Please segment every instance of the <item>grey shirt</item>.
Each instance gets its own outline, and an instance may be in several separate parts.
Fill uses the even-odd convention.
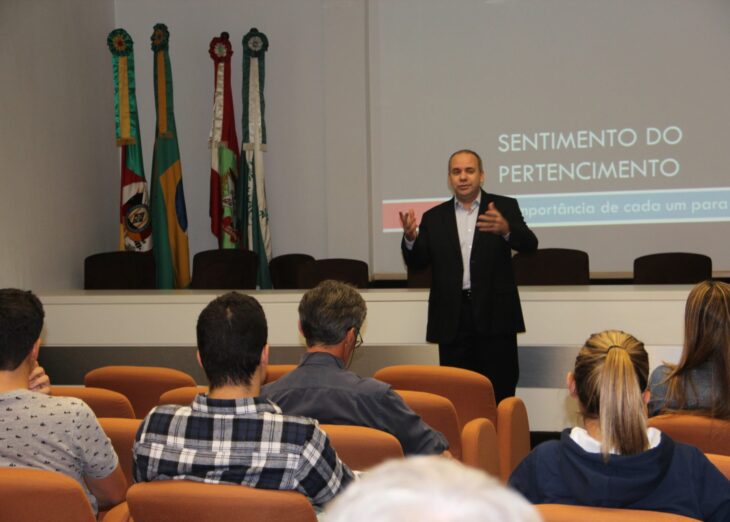
[[[0,467],[26,467],[59,472],[71,477],[81,484],[91,503],[94,513],[98,510],[96,499],[87,488],[83,478],[101,479],[110,475],[118,465],[118,458],[110,442],[90,408],[80,399],[65,397],[52,397],[44,394],[19,389],[0,394]]]
[[[685,390],[687,403],[683,409],[687,410],[710,410],[712,406],[712,393],[713,367],[712,362],[708,361],[689,371],[687,385]],[[672,369],[666,365],[661,365],[652,372],[648,385],[651,395],[648,405],[649,416],[659,415],[663,410],[675,410],[680,407],[675,401],[667,399],[668,383],[664,382]]]
[[[320,423],[329,424],[366,426],[387,432],[399,439],[405,455],[422,454],[439,454],[448,449],[448,443],[443,435],[425,424],[421,418],[407,406],[401,397],[386,383],[370,378],[363,378],[345,369],[342,360],[324,352],[311,352],[304,355],[298,368],[262,388],[261,396],[279,405],[285,414],[316,418]]]

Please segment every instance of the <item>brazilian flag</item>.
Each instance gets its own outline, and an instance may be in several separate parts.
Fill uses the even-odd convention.
[[[153,238],[153,251],[155,256],[157,289],[188,288],[190,283],[189,254],[187,231],[187,220],[180,158],[174,116],[172,78],[168,49],[169,35],[167,27],[163,24],[156,24],[151,38],[154,55],[154,80],[157,123],[152,168],[151,207]]]

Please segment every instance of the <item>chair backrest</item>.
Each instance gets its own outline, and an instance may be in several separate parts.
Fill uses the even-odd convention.
[[[73,397],[83,400],[92,410],[96,417],[110,417],[131,419],[135,419],[135,413],[129,399],[124,395],[118,392],[107,389],[93,387],[79,386],[51,386],[51,396],[58,396]]]
[[[129,399],[134,409],[136,418],[143,418],[153,407],[157,405],[161,394],[168,390],[185,386],[196,386],[195,380],[185,372],[169,368],[159,367],[133,366],[106,366],[92,370],[85,375],[84,382],[86,386],[105,388],[121,393]]]
[[[124,289],[156,289],[155,274],[155,261],[152,252],[145,253],[129,251],[115,251],[91,255],[85,258],[84,265],[84,289],[89,290]]]
[[[274,289],[299,289],[299,283],[301,279],[300,272],[305,266],[314,262],[314,257],[308,254],[292,253],[273,257],[269,263],[269,267],[272,284]]]
[[[430,266],[420,270],[414,270],[410,268],[407,268],[407,288],[430,288],[432,280],[432,271]]]
[[[369,269],[367,264],[363,261],[353,259],[333,258],[328,259],[320,259],[304,266],[300,273],[300,278],[299,283],[300,288],[311,288],[317,286],[320,282],[330,279],[348,283],[358,288],[367,288],[369,285]]]
[[[257,281],[258,257],[256,253],[248,250],[234,249],[216,249],[199,252],[193,257],[193,268],[191,284],[191,289],[255,289]]]
[[[129,507],[126,501],[125,501],[105,513],[102,519],[105,522],[134,522],[131,516],[129,511]]]
[[[158,405],[172,404],[183,405],[190,405],[198,393],[208,393],[208,386],[185,386],[166,391],[159,396]]]
[[[424,422],[445,436],[449,444],[449,450],[453,456],[459,460],[462,460],[461,437],[461,432],[456,411],[450,400],[442,396],[427,392],[406,390],[395,390],[410,408],[422,418]]]
[[[580,250],[560,248],[545,248],[529,253],[518,253],[513,256],[512,263],[516,284],[521,285],[588,285],[590,277],[589,266],[589,258],[587,253]]]
[[[264,383],[264,385],[277,380],[284,375],[296,369],[298,365],[294,364],[270,364],[267,368],[267,372]]]
[[[111,441],[119,460],[119,463],[127,480],[127,484],[132,484],[134,480],[132,469],[133,463],[133,455],[132,451],[136,433],[142,423],[142,419],[116,418],[107,418],[101,417],[98,420],[102,428]]]
[[[80,484],[70,477],[57,472],[26,468],[0,468],[0,512],[3,520],[15,522],[36,522],[42,520],[51,520],[55,522],[95,522],[96,518],[89,501]]]
[[[499,450],[500,477],[506,482],[514,469],[529,453],[531,448],[529,423],[526,406],[519,397],[509,397],[502,400],[498,406],[498,429],[497,433]]]
[[[694,521],[695,519],[675,514],[644,510],[640,510],[594,507],[553,504],[537,504],[535,506],[545,522],[584,522],[588,521],[595,522],[673,522]]]
[[[492,385],[488,378],[478,373],[468,370],[450,367],[422,365],[395,365],[379,369],[374,373],[374,378],[383,381],[400,390],[409,390],[429,392],[448,398],[453,404],[457,412],[460,430],[472,419],[483,417],[489,419],[499,431],[496,402]]]
[[[129,512],[129,508],[127,502],[125,501],[106,512],[101,520],[105,522],[134,522]]]
[[[667,434],[674,440],[695,446],[706,453],[730,455],[730,420],[716,419],[699,415],[683,414],[665,414],[649,418],[648,424]]]
[[[652,254],[639,257],[634,260],[634,284],[695,284],[712,277],[712,259],[704,254],[674,252]]]
[[[127,503],[134,522],[195,522],[219,520],[229,522],[317,522],[313,508],[305,496],[297,492],[257,489],[239,485],[208,484],[182,480],[165,480],[135,484],[128,490]]]
[[[488,419],[482,418],[478,418],[472,420],[465,425],[461,433],[462,451],[462,463],[484,471],[493,476],[499,478],[500,471],[499,466],[499,453],[496,428]]]
[[[327,435],[341,460],[353,470],[364,471],[392,458],[403,458],[403,451],[399,442],[393,435],[376,429],[360,426],[322,424],[320,426]]]
[[[706,453],[706,457],[717,467],[724,476],[730,480],[730,456],[726,455],[720,455],[716,454]]]

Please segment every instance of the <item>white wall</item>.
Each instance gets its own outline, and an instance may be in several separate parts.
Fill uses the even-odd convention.
[[[49,288],[81,287],[83,259],[87,254],[115,248],[118,230],[118,164],[114,142],[112,76],[106,36],[113,24],[113,0],[1,0],[0,8],[0,287]]]
[[[171,33],[170,53],[174,85],[174,100],[188,215],[191,254],[215,247],[208,216],[209,152],[207,142],[210,125],[214,67],[207,51],[210,40],[224,30],[230,32],[234,50],[233,87],[239,137],[241,109],[241,37],[253,26],[267,34],[271,43],[266,59],[266,115],[269,145],[265,160],[273,255],[303,251],[318,257],[349,257],[369,261],[369,219],[366,82],[366,2],[359,0],[154,0],[64,0],[1,0],[0,5],[0,75],[0,167],[2,186],[0,193],[0,285],[44,289],[80,288],[82,284],[82,259],[90,253],[117,248],[118,153],[114,144],[112,67],[105,36],[115,27],[124,27],[134,39],[138,97],[146,175],[150,176],[155,118],[150,37],[154,23],[165,22]]]

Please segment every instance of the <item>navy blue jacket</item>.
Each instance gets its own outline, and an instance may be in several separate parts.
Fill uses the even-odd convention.
[[[659,446],[637,455],[610,455],[608,462],[604,462],[601,454],[588,453],[572,440],[569,428],[562,433],[560,441],[549,441],[536,447],[515,470],[508,483],[533,503],[551,503],[660,511],[678,514],[707,521],[724,522],[730,521],[730,482],[697,448],[676,442],[663,433]]]

